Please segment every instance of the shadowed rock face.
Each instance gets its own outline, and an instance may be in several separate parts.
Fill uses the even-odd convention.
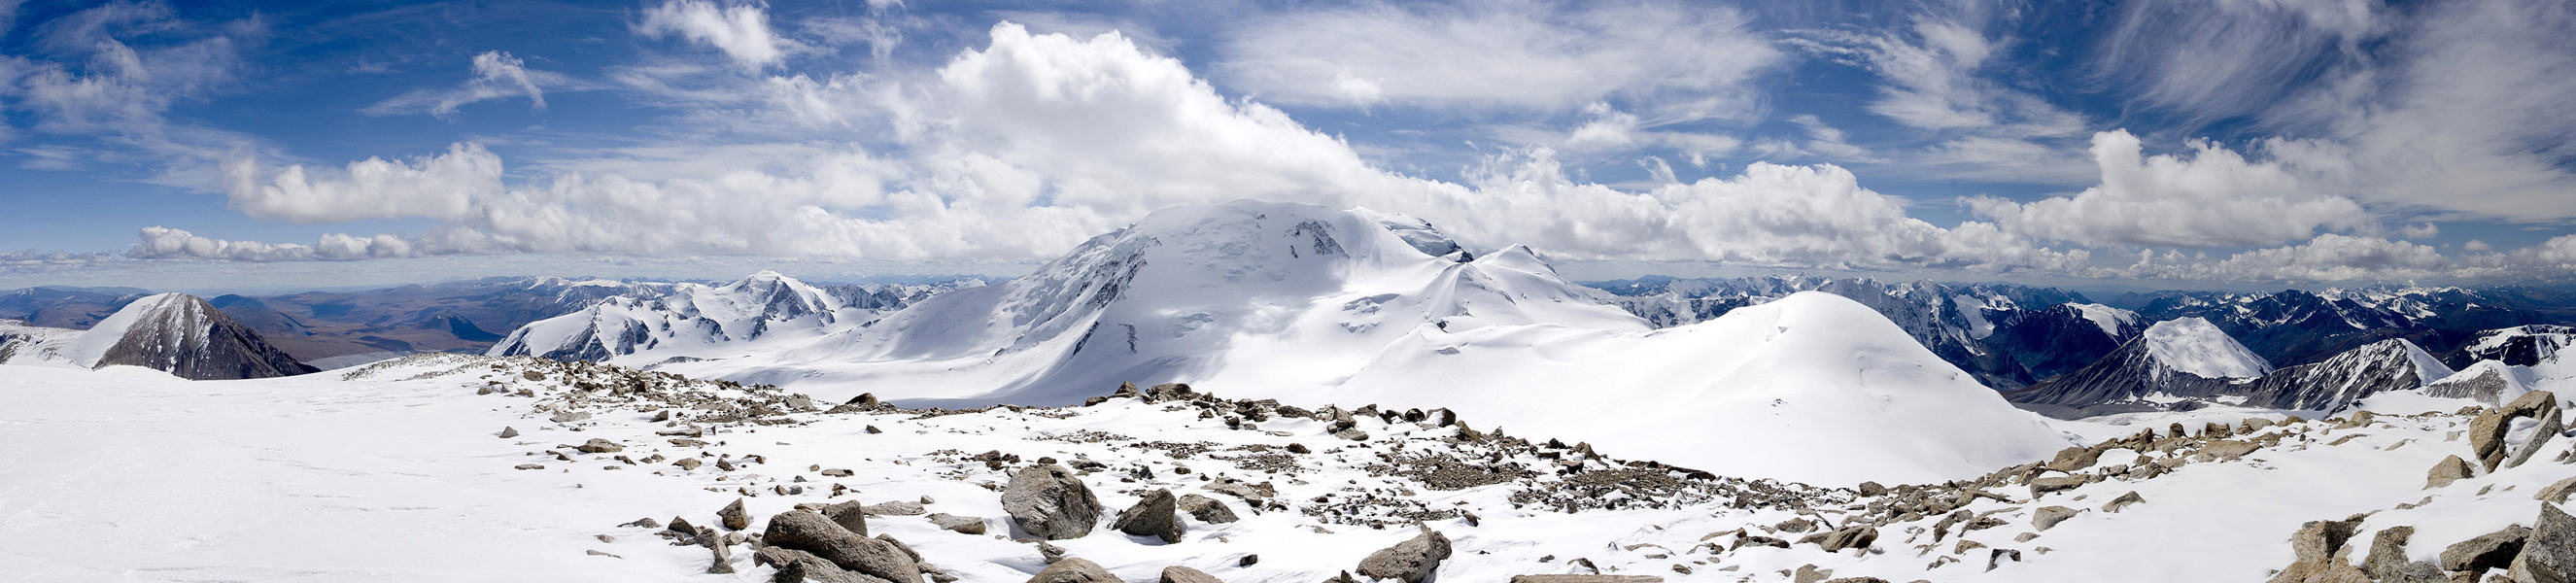
[[[137,300],[125,310],[145,310],[91,366],[132,365],[167,371],[179,377],[197,380],[215,380],[278,377],[309,373],[318,370],[292,358],[271,345],[257,333],[218,310],[201,298],[183,294],[162,294]],[[91,333],[112,332],[94,329]]]

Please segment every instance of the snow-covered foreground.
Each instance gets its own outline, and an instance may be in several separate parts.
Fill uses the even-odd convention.
[[[2433,562],[2446,546],[2511,524],[2534,525],[2536,492],[2576,475],[2574,439],[2548,439],[2525,463],[2426,489],[2426,471],[2452,454],[2471,459],[2467,416],[2395,409],[2453,411],[2466,400],[2381,400],[2376,419],[2298,422],[2246,431],[2238,413],[2141,413],[2059,427],[2100,440],[2187,422],[2189,437],[2152,436],[2060,456],[2058,472],[2023,464],[1967,481],[1862,491],[1726,478],[1590,455],[1572,446],[1586,437],[1514,426],[1514,437],[1482,436],[1476,416],[1353,414],[1175,394],[1111,399],[1087,407],[928,411],[813,403],[798,395],[602,366],[481,357],[424,356],[333,374],[247,381],[185,381],[141,369],[71,370],[0,365],[0,444],[0,557],[24,580],[767,580],[744,538],[796,504],[878,503],[867,529],[902,541],[945,576],[964,581],[1022,581],[1046,565],[1039,543],[1019,542],[997,488],[1044,458],[1074,468],[1105,511],[1089,534],[1049,544],[1132,581],[1153,581],[1165,566],[1190,566],[1230,582],[1315,582],[1351,569],[1371,553],[1415,536],[1415,522],[1444,534],[1454,549],[1437,571],[1439,581],[1503,581],[1520,574],[1592,572],[1659,576],[1672,581],[1794,581],[1802,568],[1899,581],[2255,581],[2293,562],[2291,535],[2304,523],[2364,514],[2347,560],[2359,561],[2377,530],[2401,524],[2416,528],[2406,557]],[[1113,530],[1114,516],[1157,488],[1214,499],[1241,520],[1217,523],[1185,515],[1178,543]],[[717,510],[740,499],[750,527],[729,544],[733,574],[710,575],[711,549],[674,543],[634,520],[679,518],[723,532]],[[1895,442],[1912,437],[1871,427],[1796,427],[1778,439],[1825,433]],[[2527,420],[2510,425],[2509,451],[2540,435]],[[2049,506],[2075,511],[2049,529],[2033,522]],[[2110,513],[2103,507],[2133,490],[2143,500]],[[2232,424],[2225,439],[2205,433],[2210,420]],[[1765,443],[1702,443],[1703,448],[1761,448]]]

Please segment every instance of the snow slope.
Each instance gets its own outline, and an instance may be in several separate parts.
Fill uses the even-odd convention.
[[[885,310],[875,302],[856,302],[777,272],[764,270],[719,287],[687,282],[605,298],[579,311],[526,324],[485,352],[497,356],[538,356],[555,359],[647,364],[677,357],[698,358],[758,351],[762,344],[776,345],[808,340],[833,332],[857,328]],[[937,291],[934,286],[861,286],[856,292],[892,294],[898,302]]]
[[[2121,337],[2124,330],[2136,324],[2138,317],[2135,312],[2098,304],[2084,303],[2068,303],[2067,305],[2077,310],[2086,319],[2092,322],[2103,331],[2106,336]]]
[[[1641,334],[1554,326],[1502,327],[1451,332],[1423,330],[1392,347],[1345,383],[1310,397],[1336,402],[1370,402],[1399,407],[1450,407],[1474,419],[1586,440],[1607,454],[1663,461],[1729,475],[1773,477],[1823,484],[1849,484],[1867,480],[1914,482],[1956,478],[2044,456],[2068,444],[2063,436],[1940,359],[1868,307],[1826,292],[1801,292],[1772,302],[1738,309],[1714,320]],[[1294,397],[1254,390],[1256,396]]]
[[[2158,322],[2147,329],[2143,335],[2148,352],[2159,363],[2172,370],[2207,378],[2248,378],[2261,376],[2272,369],[2271,365],[2203,318],[2188,317]]]
[[[1427,224],[1407,217],[1307,205],[1243,202],[1159,210],[1131,226],[1093,239],[1028,275],[998,284],[944,293],[898,311],[865,328],[841,331],[791,350],[706,362],[671,363],[661,370],[787,386],[835,400],[869,390],[885,398],[973,403],[1061,404],[1096,395],[1123,382],[1151,383],[1178,380],[1299,390],[1326,387],[1357,370],[1384,347],[1419,328],[1456,330],[1537,323],[1640,332],[1646,324],[1562,279],[1526,248],[1514,247],[1473,259]]]

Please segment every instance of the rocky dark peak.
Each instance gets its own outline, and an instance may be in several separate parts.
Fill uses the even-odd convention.
[[[158,369],[189,380],[212,380],[277,377],[308,373],[319,370],[298,361],[269,344],[260,334],[197,296],[172,293],[140,298],[119,312],[137,311],[132,318],[111,317],[109,321],[123,324],[121,328],[100,327],[87,333],[119,335],[90,366],[130,365]]]

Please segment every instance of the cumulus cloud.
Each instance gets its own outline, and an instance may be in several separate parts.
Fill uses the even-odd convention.
[[[500,158],[476,143],[453,144],[446,153],[408,160],[368,159],[350,163],[340,169],[309,169],[302,165],[291,165],[262,180],[262,171],[255,159],[239,156],[225,165],[229,181],[227,192],[232,207],[256,218],[311,222],[334,222],[368,218],[457,218],[467,213],[478,199],[491,197],[501,190],[502,163]]]
[[[569,84],[569,80],[560,74],[526,68],[523,60],[501,51],[488,51],[475,56],[471,63],[472,78],[462,86],[448,89],[425,89],[415,90],[377,103],[360,111],[365,114],[379,116],[412,113],[426,113],[443,117],[454,115],[461,106],[482,101],[521,97],[528,98],[532,110],[545,109],[544,88],[548,86],[562,87]]]
[[[2434,248],[2410,242],[2327,233],[2299,245],[2243,251],[2215,261],[2184,261],[2178,252],[2160,256],[2143,251],[2140,262],[2129,269],[2129,276],[2148,278],[2247,281],[2331,281],[2472,276],[2479,267],[2493,267],[2490,257],[2475,260],[2447,257]]]
[[[1689,6],[1659,1],[1565,6],[1536,2],[1508,1],[1448,5],[1374,4],[1350,8],[1303,11],[1248,19],[1220,49],[1222,77],[1264,100],[1288,105],[1363,106],[1380,103],[1408,107],[1566,111],[1616,96],[1660,104],[1648,117],[1669,118],[1742,116],[1755,104],[1744,83],[1782,59],[1766,38],[1747,29],[1747,16],[1723,6]]]
[[[392,234],[381,234],[365,237],[336,233],[322,235],[315,245],[219,239],[201,236],[185,230],[159,226],[141,228],[139,234],[141,241],[124,254],[125,258],[151,260],[215,260],[255,262],[378,259],[456,254],[467,250],[423,245]],[[89,257],[96,261],[104,257]]]
[[[745,3],[724,5],[706,0],[669,0],[648,9],[635,30],[648,35],[658,36],[673,35],[716,48],[743,68],[756,70],[780,63],[790,51],[801,48],[800,44],[776,35],[770,26],[765,4]]]
[[[2219,246],[2272,244],[2306,238],[2322,229],[2349,231],[2375,229],[2378,220],[2351,199],[2316,194],[2303,187],[2295,173],[2277,163],[2251,161],[2235,152],[2206,141],[2193,141],[2187,155],[2144,155],[2139,139],[2123,130],[2097,133],[2091,151],[2103,182],[2074,195],[2018,204],[1993,197],[1975,197],[1968,201],[1974,211],[2015,232],[2051,240],[2160,246]]]

